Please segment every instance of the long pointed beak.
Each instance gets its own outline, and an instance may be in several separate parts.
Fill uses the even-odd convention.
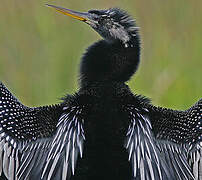
[[[64,8],[58,6],[47,4],[45,5],[54,9],[58,12],[71,17],[78,20],[85,22],[88,24],[92,26],[96,24],[97,22],[93,20],[93,18],[91,14],[89,13],[83,12],[79,12]]]

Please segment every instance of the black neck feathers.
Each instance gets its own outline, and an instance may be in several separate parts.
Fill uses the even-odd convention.
[[[130,78],[135,72],[137,70],[140,59],[140,42],[139,37],[136,33],[136,36],[131,36],[130,42],[129,40],[126,44],[118,40],[111,42],[105,40],[101,40],[95,43],[88,48],[82,59],[80,69],[80,73],[81,87],[88,85],[95,82],[107,83],[114,82],[119,82],[123,83],[129,80]]]

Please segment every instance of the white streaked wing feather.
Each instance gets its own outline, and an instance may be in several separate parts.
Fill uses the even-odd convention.
[[[65,172],[67,172],[62,175],[62,179],[65,180],[69,175],[74,174],[75,170],[76,161],[79,153],[82,158],[83,144],[85,137],[83,127],[83,121],[81,121],[80,114],[81,110],[76,110],[76,108],[69,111],[74,115],[70,117],[70,113],[61,115],[57,125],[57,130],[55,134],[50,138],[44,138],[40,140],[32,141],[27,141],[17,142],[9,136],[3,132],[2,133],[3,129],[1,127],[0,136],[0,176],[3,169],[4,174],[12,179],[16,178],[20,180],[29,179],[29,178],[32,173],[32,169],[41,175],[41,179],[51,179],[55,171],[60,171],[56,168],[58,162],[62,163],[61,169],[62,167]],[[65,156],[63,160],[59,158],[63,158],[63,153]],[[41,167],[39,171],[36,166]],[[20,158],[18,155],[20,151]],[[38,158],[42,159],[41,162]]]
[[[175,174],[174,176],[173,171],[169,165],[170,160],[168,162],[161,159],[165,154],[161,153],[166,149],[170,152],[181,152],[180,148],[168,143],[163,142],[161,143],[156,141],[155,137],[153,135],[151,127],[152,127],[150,122],[148,116],[140,114],[140,110],[136,108],[129,108],[129,112],[131,116],[131,122],[128,128],[128,132],[126,134],[126,142],[125,147],[128,151],[129,160],[132,164],[133,170],[133,174],[134,178],[138,178],[148,180],[165,180],[162,178],[166,178],[166,180],[175,179]],[[179,159],[184,156],[182,152],[179,158],[173,162],[174,168],[177,168],[176,173],[178,178],[180,178],[180,174],[186,177],[193,177],[189,173],[189,169],[186,163],[184,164],[182,160]],[[181,172],[186,169],[187,173]],[[174,156],[173,153],[168,156]],[[167,158],[172,158],[170,157],[164,157]],[[181,167],[178,166],[183,166]]]
[[[52,163],[51,168],[49,172],[48,171],[48,176],[47,180],[51,180],[51,179],[53,172],[54,171],[59,158],[60,158],[60,154],[57,154],[55,158],[54,157],[53,165]]]

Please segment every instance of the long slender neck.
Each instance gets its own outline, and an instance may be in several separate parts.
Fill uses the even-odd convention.
[[[127,44],[120,41],[121,40],[116,40],[112,42],[108,42],[105,40],[101,40],[95,43],[88,48],[82,59],[80,69],[80,82],[81,87],[86,86],[93,83],[99,83],[99,82],[103,83],[118,82],[123,83],[129,80],[134,73],[138,67],[140,56],[140,48],[139,35],[135,36],[131,36]]]

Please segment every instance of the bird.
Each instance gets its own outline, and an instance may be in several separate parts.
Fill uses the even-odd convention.
[[[153,105],[150,99],[144,96],[133,93],[127,83],[136,72],[140,64],[141,42],[138,27],[135,20],[125,11],[119,8],[113,8],[101,10],[90,10],[86,12],[79,12],[53,5],[46,5],[58,12],[83,22],[95,30],[102,38],[87,48],[81,59],[78,91],[73,94],[68,94],[57,104],[38,107],[29,107],[22,104],[7,88],[4,84],[0,82],[0,174],[9,180],[89,180],[102,179],[109,180],[113,179],[122,180],[202,180],[202,99],[198,100],[193,106],[186,110],[174,110]]]

